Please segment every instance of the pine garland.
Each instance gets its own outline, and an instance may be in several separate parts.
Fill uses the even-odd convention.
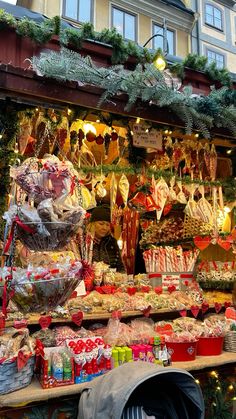
[[[32,68],[40,74],[46,77],[54,78],[61,81],[79,81],[85,84],[98,86],[104,90],[98,105],[99,107],[105,101],[110,101],[115,96],[121,93],[125,93],[128,98],[125,109],[130,110],[135,104],[139,100],[146,103],[153,103],[169,112],[173,113],[184,122],[186,133],[191,134],[194,129],[198,129],[205,138],[210,138],[210,132],[212,128],[223,127],[227,128],[236,136],[236,110],[234,106],[235,97],[227,92],[226,87],[219,90],[214,90],[206,97],[204,96],[192,97],[192,90],[190,86],[184,88],[182,92],[175,90],[167,85],[164,75],[151,64],[139,65],[132,71],[128,71],[122,66],[115,66],[107,68],[95,66],[90,57],[83,57],[77,53],[63,48],[60,52],[51,51],[49,52],[42,52],[39,57],[32,57]]]
[[[208,280],[204,281],[200,280],[202,281],[198,281],[199,284],[202,289],[209,290],[223,290],[232,291],[233,287],[233,281],[219,280]]]
[[[61,28],[61,18],[56,16],[39,24],[32,20],[28,19],[16,20],[12,15],[7,13],[2,9],[0,9],[0,29],[4,29],[7,27],[15,28],[17,33],[21,36],[29,37],[34,43],[42,44],[49,41],[53,35],[58,35],[62,46],[70,47],[81,48],[84,40],[91,40],[104,43],[112,47],[112,57],[111,59],[113,64],[120,64],[126,62],[129,56],[135,57],[138,63],[151,63],[156,55],[156,51],[153,52],[136,44],[134,41],[125,41],[115,28],[109,29],[104,29],[100,32],[95,32],[93,25],[90,22],[82,24],[80,28]],[[171,64],[170,68],[172,72],[182,78],[184,78],[184,71],[185,67],[204,72],[212,81],[217,82],[230,87],[232,83],[232,79],[227,69],[217,69],[215,62],[207,65],[207,58],[196,54],[189,54],[181,63]]]

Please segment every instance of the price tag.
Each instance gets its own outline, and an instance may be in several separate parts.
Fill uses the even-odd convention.
[[[23,320],[18,320],[20,321],[16,320],[15,319],[13,327],[17,329],[26,328],[28,324],[28,323],[26,319],[21,319]]]
[[[39,319],[39,323],[42,329],[45,329],[49,327],[52,321],[52,320],[51,316],[41,316]]]
[[[74,323],[78,326],[81,326],[83,319],[83,312],[81,311],[76,312],[78,313],[73,314],[71,318]]]
[[[27,363],[29,358],[30,358],[30,355],[27,355],[25,354],[21,351],[19,351],[17,359],[17,367],[18,371],[19,371],[24,368],[24,367]]]

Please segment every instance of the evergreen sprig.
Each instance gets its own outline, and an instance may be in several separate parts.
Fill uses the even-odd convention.
[[[193,97],[191,87],[185,87],[182,92],[178,91],[171,87],[166,83],[164,74],[157,69],[153,64],[137,65],[134,71],[128,71],[122,66],[113,66],[108,68],[96,67],[89,57],[83,57],[79,54],[65,48],[58,52],[53,51],[47,52],[42,52],[39,57],[32,57],[32,66],[34,70],[39,72],[40,75],[64,81],[79,81],[85,84],[94,85],[104,89],[99,102],[99,107],[105,101],[109,101],[115,96],[122,93],[127,94],[127,98],[126,110],[130,110],[138,100],[148,103],[152,103],[173,113],[184,122],[187,134],[191,134],[194,128],[198,130],[206,138],[210,138],[210,130],[214,127],[224,126],[236,134],[236,117],[234,104],[235,100],[235,96],[228,92],[226,87],[218,90],[214,89],[207,97],[203,96]]]

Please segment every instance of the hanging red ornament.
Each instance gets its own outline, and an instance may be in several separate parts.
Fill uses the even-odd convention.
[[[129,207],[137,209],[138,211],[142,211],[147,212],[154,211],[159,208],[155,203],[155,202],[152,196],[151,195],[147,195],[143,192],[139,191],[141,192],[137,192],[133,198],[128,202]]]
[[[96,136],[93,132],[89,131],[86,135],[86,138],[88,142],[92,142],[95,141],[96,137]]]
[[[96,138],[96,142],[98,145],[102,145],[104,143],[104,139],[100,133]]]
[[[112,141],[116,141],[118,138],[118,133],[117,135],[116,131],[112,131],[111,135],[111,139]]]

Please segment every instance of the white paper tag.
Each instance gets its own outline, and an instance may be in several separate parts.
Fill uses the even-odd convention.
[[[133,145],[137,147],[150,148],[161,150],[162,150],[162,135],[161,131],[157,131],[156,129],[152,129],[146,133],[147,127],[141,124],[134,124],[133,129]]]
[[[87,295],[86,294],[86,290],[84,281],[83,279],[77,287],[75,291],[77,292],[77,296]]]

